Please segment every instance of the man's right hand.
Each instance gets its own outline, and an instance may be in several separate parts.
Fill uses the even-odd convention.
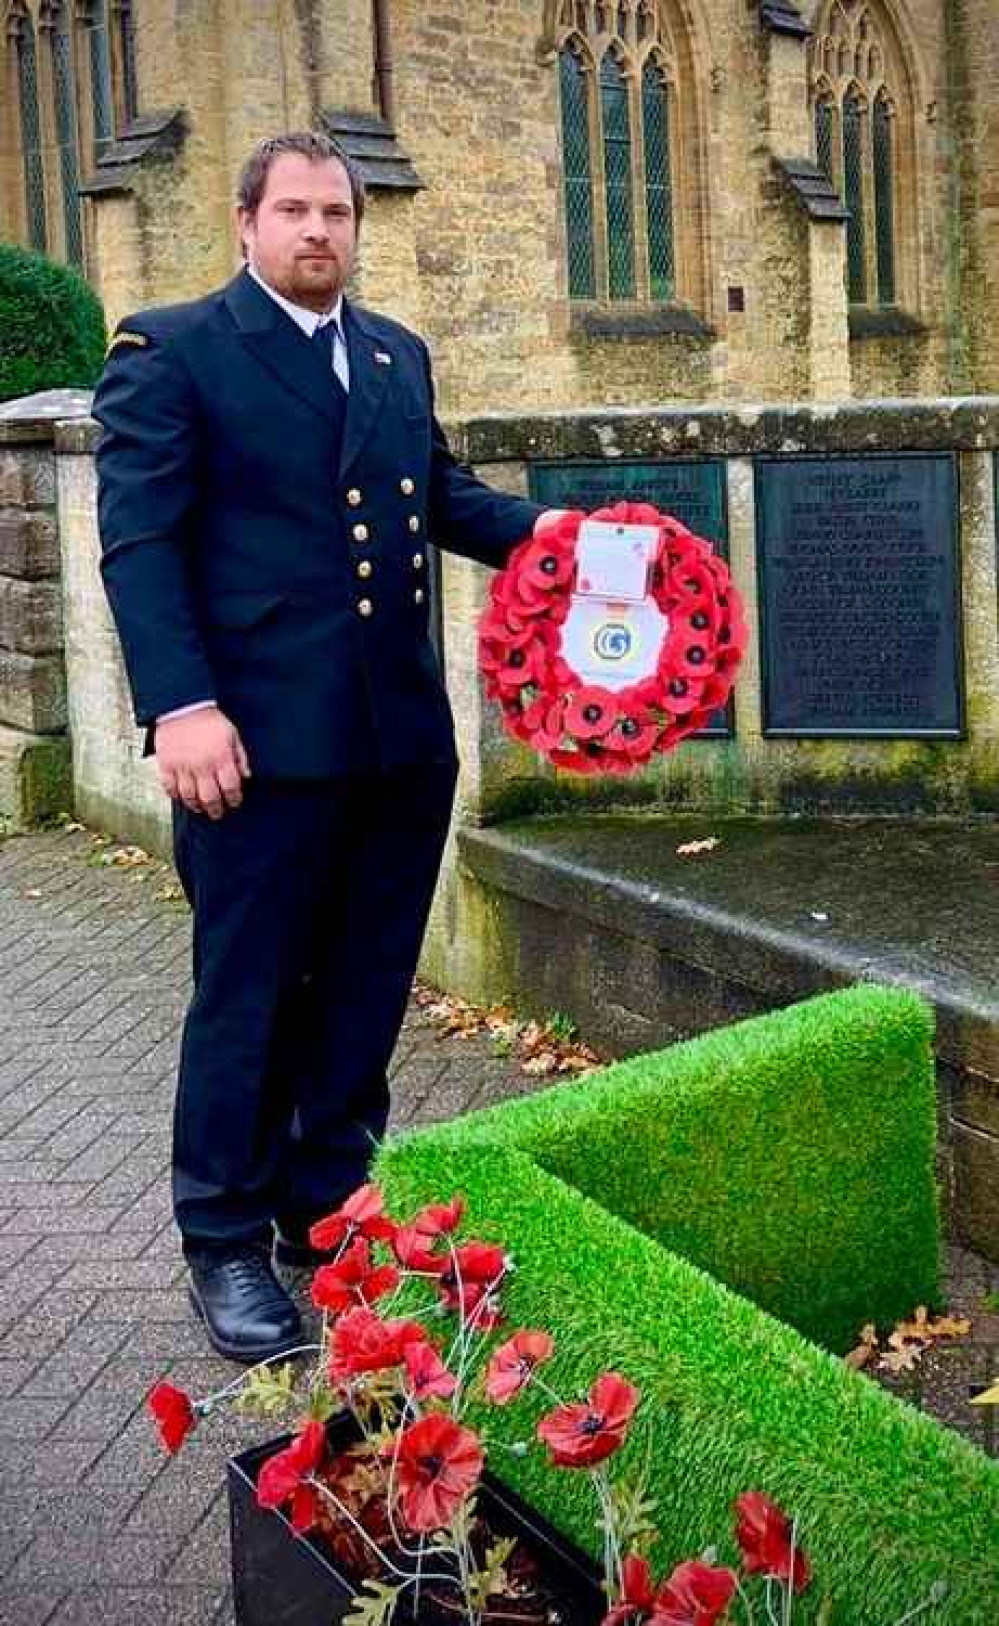
[[[217,706],[206,706],[197,710],[158,722],[155,729],[155,754],[161,785],[168,796],[183,803],[192,812],[205,814],[215,820],[220,819],[227,808],[236,808],[242,803],[242,780],[250,775],[250,765],[237,729]]]

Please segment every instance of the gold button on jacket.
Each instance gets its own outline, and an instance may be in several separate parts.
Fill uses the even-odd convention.
[[[366,579],[370,577],[372,573],[372,565],[370,561],[365,559],[360,562],[357,567],[357,574],[362,579]]]
[[[352,534],[355,541],[359,543],[367,542],[369,536],[369,529],[364,523],[359,523],[353,526]]]
[[[413,480],[407,476],[400,479],[400,490],[403,495],[409,496],[413,494],[415,490],[415,485]]]
[[[415,590],[414,597],[415,604],[422,604],[425,597],[424,590],[419,588]]]
[[[420,569],[423,565],[423,558],[422,554],[418,552],[413,555],[412,562],[414,569]]]
[[[346,494],[346,499],[349,505],[355,507],[361,504],[362,498],[362,492],[357,488],[350,488]]]
[[[373,613],[373,604],[371,600],[364,598],[359,601],[357,607],[361,616],[368,617]]]
[[[408,522],[409,530],[414,533],[419,531],[420,527],[420,521],[418,515],[410,515]]]

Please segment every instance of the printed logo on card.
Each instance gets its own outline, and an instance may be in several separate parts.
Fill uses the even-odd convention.
[[[609,621],[595,628],[593,639],[593,651],[598,660],[614,663],[625,659],[637,652],[636,641],[632,629],[619,621]]]

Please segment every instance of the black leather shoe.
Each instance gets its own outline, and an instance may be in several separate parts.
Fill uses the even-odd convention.
[[[253,1364],[287,1352],[303,1340],[299,1311],[275,1277],[263,1249],[247,1247],[230,1252],[210,1251],[189,1257],[190,1276],[189,1295],[193,1308],[204,1323],[210,1343],[227,1359]]]

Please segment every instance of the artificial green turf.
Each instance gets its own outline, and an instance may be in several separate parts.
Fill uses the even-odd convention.
[[[934,1179],[935,1103],[931,1012],[920,999],[904,991],[862,986],[818,998],[607,1068],[578,1081],[476,1113],[433,1131],[435,1138],[457,1149],[474,1144],[516,1147],[549,1171],[829,1349],[843,1353],[855,1344],[864,1323],[892,1324],[922,1304],[938,1303],[938,1220]]]
[[[818,999],[387,1144],[376,1165],[395,1215],[463,1190],[472,1233],[505,1242],[517,1264],[505,1292],[509,1325],[547,1326],[559,1340],[551,1381],[566,1399],[583,1393],[601,1369],[616,1368],[642,1386],[663,1566],[697,1554],[712,1541],[732,1560],[731,1503],[740,1490],[763,1488],[797,1517],[817,1578],[794,1620],[811,1621],[826,1591],[837,1601],[828,1626],[890,1626],[942,1579],[950,1586],[947,1603],[919,1618],[955,1626],[994,1626],[999,1617],[999,1470],[972,1447],[890,1397],[823,1350],[849,1347],[864,1321],[888,1322],[937,1297],[937,1217],[933,1177],[934,1099],[930,1012],[914,995],[861,986]],[[493,1452],[494,1467],[557,1524],[594,1552],[598,1546],[587,1478],[545,1466],[541,1449],[524,1459]],[[541,1404],[534,1398],[488,1415],[489,1435],[508,1442],[529,1436]]]
[[[516,1268],[504,1290],[508,1332],[519,1326],[547,1327],[557,1339],[558,1353],[545,1375],[562,1398],[577,1398],[603,1369],[619,1370],[643,1389],[643,1434],[627,1447],[633,1462],[651,1450],[649,1480],[661,1537],[654,1557],[663,1569],[717,1542],[723,1560],[734,1561],[731,1504],[740,1490],[764,1489],[799,1520],[799,1539],[814,1564],[815,1584],[796,1606],[795,1622],[812,1622],[827,1591],[836,1601],[827,1626],[890,1626],[942,1579],[951,1588],[945,1605],[921,1618],[954,1626],[994,1626],[999,1614],[999,1469],[966,1443],[881,1391],[876,1385],[543,1169],[519,1150],[455,1143],[433,1131],[384,1147],[376,1170],[397,1217],[460,1189],[468,1198],[469,1234],[505,1242]],[[473,1420],[487,1427],[491,1466],[556,1525],[596,1554],[593,1501],[585,1473],[548,1468],[539,1444],[524,1458],[506,1453],[501,1444],[532,1438],[534,1421],[552,1402],[530,1393],[509,1408],[476,1410]]]

